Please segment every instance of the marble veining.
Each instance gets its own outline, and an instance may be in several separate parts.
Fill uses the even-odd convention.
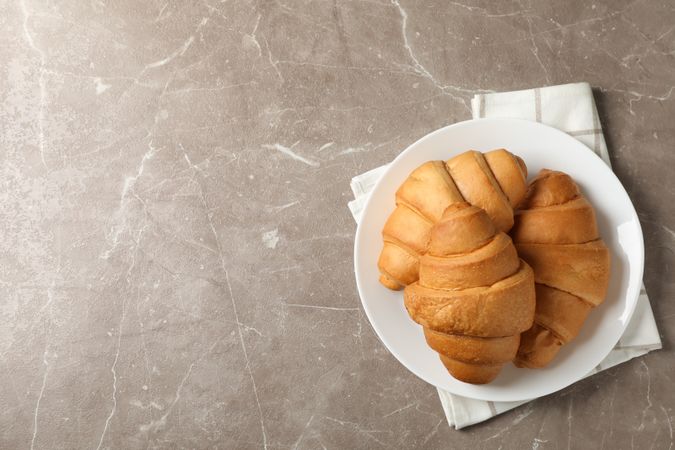
[[[348,0],[80,2],[17,1],[0,3],[1,133],[0,283],[3,292],[0,310],[0,448],[489,448],[673,448],[674,394],[672,388],[673,363],[675,230],[675,182],[669,175],[675,160],[675,7],[669,2],[646,0],[600,0],[593,2]],[[583,80],[593,85],[614,168],[635,203],[646,236],[645,280],[665,349],[614,368],[460,433],[448,427],[434,389],[407,372],[380,344],[361,309],[353,278],[352,249],[355,226],[346,206],[352,176],[388,162],[410,143],[434,129],[470,117],[469,100],[474,93],[518,89]]]

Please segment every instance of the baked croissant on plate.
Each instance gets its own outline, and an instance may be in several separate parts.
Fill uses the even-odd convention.
[[[461,202],[449,206],[431,230],[427,251],[419,260],[419,280],[405,287],[404,302],[411,319],[423,326],[427,344],[440,355],[440,359],[453,377],[465,382],[480,384],[492,381],[499,373],[504,364],[514,359],[519,346],[521,333],[532,326],[535,308],[534,276],[531,268],[519,259],[510,237],[499,230],[483,209]]]
[[[521,336],[521,341],[515,363],[519,367],[541,368],[549,364],[561,347],[576,337],[591,309],[603,302],[608,287],[610,271],[610,254],[599,235],[594,210],[570,176],[565,173],[543,169],[530,185],[527,195],[515,217],[515,224],[511,233],[520,257],[533,268],[536,285],[536,311],[534,325]]]
[[[415,169],[396,192],[396,208],[389,217],[382,231],[384,246],[379,258],[380,282],[390,289],[397,290],[418,280],[419,258],[426,249],[432,227],[441,217],[446,208],[452,204],[465,201],[484,209],[500,231],[507,231],[513,226],[513,208],[525,197],[527,170],[523,160],[502,148],[484,154],[476,151],[465,152],[447,161],[430,161]]]

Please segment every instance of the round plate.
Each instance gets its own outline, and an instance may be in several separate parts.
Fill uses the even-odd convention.
[[[458,123],[432,132],[410,146],[394,160],[373,190],[364,210],[357,230],[354,251],[356,281],[364,309],[376,333],[387,348],[410,371],[434,386],[465,397],[493,401],[516,401],[532,399],[558,391],[585,376],[603,360],[619,340],[634,310],[640,290],[644,263],[644,250],[642,232],[636,212],[624,188],[608,166],[588,148],[572,137],[556,129],[534,122],[512,119],[482,119]],[[412,170],[428,160],[446,160],[469,149],[488,151],[497,148],[505,148],[525,159],[531,179],[542,167],[562,171],[571,175],[595,208],[600,232],[611,253],[611,272],[609,288],[605,302],[591,312],[578,337],[564,347],[548,367],[536,370],[520,369],[508,363],[494,381],[485,385],[474,385],[461,382],[449,375],[435,352],[426,345],[421,327],[410,319],[404,307],[402,291],[394,292],[382,286],[378,280],[377,260],[382,247],[381,231],[387,218],[395,206],[395,192]]]

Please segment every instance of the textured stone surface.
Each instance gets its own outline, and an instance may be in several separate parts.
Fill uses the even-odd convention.
[[[409,448],[416,445],[428,448],[672,448],[675,407],[673,341],[675,337],[675,179],[671,176],[675,161],[675,12],[670,1],[523,2],[303,1],[79,1],[53,2],[27,0],[0,3],[0,129],[1,154],[0,263],[0,448]],[[379,343],[360,308],[351,267],[354,224],[346,206],[350,177],[390,160],[407,145],[432,130],[469,117],[468,100],[476,90],[508,90],[583,80],[597,87],[597,99],[614,166],[640,212],[646,243],[646,282],[666,349],[620,366],[461,433],[447,427],[435,390],[404,369]]]

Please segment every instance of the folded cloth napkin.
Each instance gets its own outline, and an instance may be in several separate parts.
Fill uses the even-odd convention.
[[[499,117],[518,118],[540,122],[566,132],[586,145],[611,166],[591,88],[588,83],[575,83],[520,91],[474,95],[471,103],[473,118]],[[588,376],[662,347],[661,342],[647,294],[643,284],[636,309],[624,333],[613,350]],[[466,398],[438,389],[439,396],[449,424],[459,429],[481,422],[528,402],[492,402]],[[388,166],[382,166],[355,177],[350,184],[356,198],[348,204],[354,218],[358,222],[369,193]]]

